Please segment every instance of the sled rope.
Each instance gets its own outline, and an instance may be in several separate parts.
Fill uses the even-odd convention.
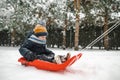
[[[99,41],[108,34],[120,25],[120,20],[118,21],[111,27],[103,33],[93,41],[84,48],[80,50],[86,50],[87,47],[90,47],[97,43]]]

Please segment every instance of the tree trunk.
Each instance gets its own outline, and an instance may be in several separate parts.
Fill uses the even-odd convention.
[[[75,50],[76,50],[80,49],[78,48],[79,42],[79,16],[80,15],[76,14],[76,19],[77,19],[75,23],[75,28],[76,26],[75,33]]]
[[[79,23],[80,19],[79,18],[80,6],[80,0],[74,0],[74,6],[76,14],[76,18],[75,27],[76,27],[75,32],[75,48],[73,49],[78,50],[79,49],[78,44],[79,46]]]
[[[105,8],[105,12],[104,21],[104,33],[107,29],[108,31],[108,13],[107,8]],[[109,48],[109,38],[107,34],[104,38],[104,47],[107,51]]]
[[[14,27],[13,30],[11,34],[11,42],[12,46],[15,46],[15,37],[16,31]]]
[[[65,24],[63,32],[63,48],[65,51],[66,47],[66,35],[67,23],[67,17],[65,20]]]
[[[64,24],[65,24],[63,31],[63,45],[62,46],[65,51],[66,47],[66,31],[68,24],[67,16],[68,8],[67,6],[66,11]],[[70,0],[67,0],[66,6],[67,5],[68,7],[68,1]]]

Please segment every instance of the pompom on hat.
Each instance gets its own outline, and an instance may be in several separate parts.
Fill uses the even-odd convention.
[[[33,30],[36,37],[37,35],[37,37],[40,36],[47,36],[48,34],[46,27],[43,26],[39,24],[37,24]]]

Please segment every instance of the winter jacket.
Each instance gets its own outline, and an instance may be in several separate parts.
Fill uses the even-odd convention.
[[[37,39],[38,38],[34,36],[36,35],[31,35],[31,37],[26,40],[25,41],[21,47],[20,47],[19,51],[21,55],[29,61],[33,61],[34,59],[38,59],[47,61],[52,62],[54,58],[54,56],[55,54],[51,51],[46,48],[46,44],[43,42]]]

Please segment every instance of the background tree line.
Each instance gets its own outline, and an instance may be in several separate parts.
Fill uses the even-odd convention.
[[[16,0],[1,0],[0,3],[0,45],[3,46],[7,45],[12,46],[19,46],[24,40],[24,39],[28,32],[34,28],[35,24],[39,23],[40,19],[46,22],[46,26],[48,30],[49,33],[47,42],[47,46],[50,47],[55,47],[55,46],[64,48],[71,47],[69,48],[75,47],[75,50],[78,50],[79,48],[83,48],[85,47],[92,41],[104,32],[110,27],[114,25],[120,18],[120,1],[118,0],[61,0],[63,1],[55,0]],[[119,32],[120,28],[119,26],[108,35],[104,37],[104,38],[94,45],[100,48],[111,49],[117,49],[120,45],[120,41]],[[93,47],[92,45],[91,48]]]

